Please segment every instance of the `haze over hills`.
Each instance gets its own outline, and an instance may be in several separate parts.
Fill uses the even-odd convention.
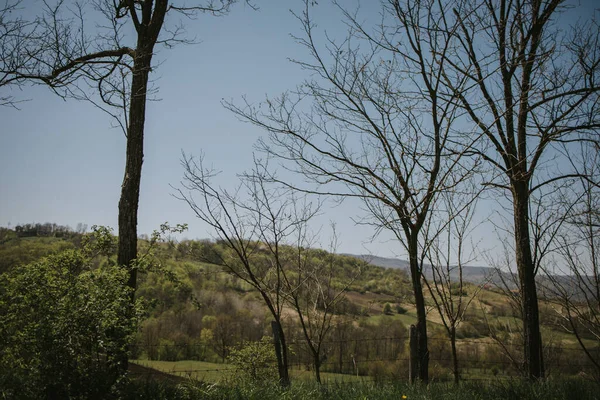
[[[462,271],[463,275],[463,281],[479,285],[484,283],[494,286],[507,288],[511,290],[518,288],[518,279],[509,272],[501,271],[495,268],[478,266],[465,266]],[[593,277],[588,276],[588,283],[582,285],[578,279],[571,275],[552,275],[549,277],[541,272],[536,278],[541,295],[547,294],[551,297],[555,295],[554,285],[559,284],[565,290],[574,293],[578,299],[583,299],[582,293],[585,289],[589,290],[594,287]],[[396,258],[390,258],[371,255],[361,255],[345,254],[368,262],[373,265],[386,268],[392,268],[402,270],[410,274],[408,261]],[[431,264],[424,264],[424,277],[431,280],[433,273]],[[459,280],[458,268],[454,267],[451,271],[450,275],[452,280]]]
[[[486,282],[493,284],[501,284],[501,276],[508,282],[512,281],[509,273],[499,272],[495,268],[476,266],[464,266],[462,272],[464,281],[479,284]],[[373,265],[387,268],[391,268],[403,270],[409,272],[409,261],[396,258],[390,258],[371,255],[361,255],[345,254],[362,260],[367,261]],[[431,264],[424,264],[424,271],[425,278],[431,278],[433,273]],[[452,279],[458,279],[458,268],[453,268],[450,275]]]

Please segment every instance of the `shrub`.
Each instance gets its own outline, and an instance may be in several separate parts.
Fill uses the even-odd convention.
[[[399,314],[403,314],[407,313],[408,310],[403,307],[399,304],[397,305],[396,306],[396,312]]]
[[[177,346],[174,341],[169,339],[161,338],[158,345],[158,360],[163,361],[177,361],[183,359],[180,346]]]
[[[392,308],[390,304],[391,303],[385,303],[383,310],[383,313],[386,315],[391,315],[392,313]]]
[[[264,337],[260,341],[254,342],[245,342],[240,349],[231,349],[228,359],[235,369],[234,379],[238,384],[255,383],[274,383],[278,380],[277,363],[273,343],[268,337]]]
[[[470,322],[463,321],[458,328],[456,332],[456,336],[458,339],[473,338],[478,338],[482,336],[481,334],[474,325]]]
[[[92,270],[90,266],[92,253],[88,250],[69,250],[29,265],[15,268],[0,277],[0,333],[3,343],[0,353],[0,398],[105,398],[124,373],[120,363],[127,348],[134,338],[141,313],[139,307],[132,311],[130,304],[130,290],[127,286],[128,272],[112,265]]]

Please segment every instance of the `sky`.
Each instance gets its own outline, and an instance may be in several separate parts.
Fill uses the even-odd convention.
[[[196,38],[201,43],[157,49],[158,66],[151,76],[159,90],[147,109],[144,159],[137,232],[149,234],[163,222],[188,224],[187,239],[209,238],[214,234],[197,219],[186,205],[172,196],[183,175],[180,159],[182,151],[194,155],[205,154],[205,162],[221,172],[218,184],[229,189],[236,185],[237,174],[252,167],[252,146],[265,132],[239,120],[220,104],[223,99],[241,103],[243,95],[253,102],[262,101],[266,95],[274,96],[301,83],[308,75],[288,58],[301,58],[306,54],[289,34],[300,34],[301,26],[289,10],[301,12],[302,2],[298,0],[257,0],[258,12],[241,3],[234,6],[230,14],[220,18],[204,15],[185,23],[190,38]],[[109,117],[89,103],[61,99],[46,88],[39,86],[24,86],[12,94],[22,101],[17,108],[0,107],[0,226],[32,222],[53,222],[74,227],[79,223],[117,227],[117,208],[124,168],[125,137],[119,129],[112,128]],[[348,201],[341,205],[326,208],[315,224],[326,226],[331,219],[336,222],[340,236],[339,252],[359,254],[370,253],[385,257],[402,256],[402,246],[385,235],[370,243],[373,231],[352,221],[362,214],[357,201]],[[322,0],[314,9],[319,27],[333,34],[342,34],[339,12],[326,1]],[[379,2],[363,1],[364,18],[377,18]],[[25,12],[35,13],[40,2],[24,0]],[[489,248],[497,246],[490,238],[483,245]],[[588,10],[593,2],[582,4]],[[325,236],[322,240],[324,248],[328,242]]]

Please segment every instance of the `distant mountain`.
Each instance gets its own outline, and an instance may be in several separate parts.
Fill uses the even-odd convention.
[[[495,268],[476,266],[463,267],[463,281],[470,282],[477,284],[487,282],[491,284],[501,284],[503,279],[512,286],[512,281],[511,274],[503,272],[498,272]],[[391,268],[403,270],[409,272],[409,261],[396,258],[381,257],[372,255],[359,255],[345,254],[368,262],[373,265],[387,268]],[[424,276],[429,279],[433,277],[432,268],[430,264],[424,264]],[[454,267],[451,271],[451,279],[458,280],[458,268]]]
[[[404,270],[409,271],[409,262],[405,260],[394,258],[390,258],[382,257],[371,255],[361,255],[345,254],[345,255],[357,258],[361,260],[366,261],[373,265],[386,268],[391,268]]]
[[[574,276],[564,275],[553,275],[549,277],[541,273],[536,277],[539,295],[551,297],[556,296],[556,291],[554,288],[556,284],[560,285],[566,293],[573,293],[579,300],[583,299],[582,294],[582,290],[586,290],[590,291],[589,295],[594,296],[591,290],[596,287],[592,277],[583,276],[578,279]],[[477,266],[467,266],[463,268],[463,281],[473,283],[478,285],[483,283],[499,287],[506,287],[510,290],[518,289],[518,281],[517,277],[508,272],[498,270],[494,268]],[[389,258],[370,255],[359,255],[345,254],[366,261],[373,265],[386,268],[391,268],[403,270],[410,274],[408,261],[395,258]],[[432,279],[432,267],[428,264],[424,264],[424,276],[428,279]],[[455,267],[450,274],[452,280],[458,280],[458,268]]]

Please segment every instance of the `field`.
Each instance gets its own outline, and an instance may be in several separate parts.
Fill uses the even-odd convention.
[[[595,382],[583,380],[550,380],[532,383],[518,380],[491,382],[469,382],[456,385],[445,383],[433,383],[427,386],[421,385],[410,385],[405,382],[386,383],[358,382],[332,383],[320,385],[310,382],[293,383],[290,388],[281,388],[276,385],[255,385],[249,384],[241,386],[222,385],[191,382],[180,382],[149,380],[134,380],[123,393],[123,400],[133,399],[156,400],[234,399],[243,400],[249,399],[269,400],[273,399],[302,400],[314,399],[319,400],[333,399],[346,400],[411,400],[415,399],[424,400],[518,400],[600,400],[600,386]]]
[[[217,384],[230,382],[234,372],[232,365],[189,360],[172,362],[168,361],[132,360],[131,362],[138,365],[161,372],[176,376],[195,380],[208,383],[215,383]],[[368,382],[372,380],[370,377],[358,377],[354,375],[323,372],[321,376],[324,383],[329,384],[347,382],[353,383]],[[290,376],[293,381],[304,382],[315,380],[312,371],[297,369],[290,369]]]
[[[258,399],[262,400],[289,399],[307,399],[406,400],[416,399],[425,400],[451,399],[462,400],[504,400],[508,399],[531,400],[600,400],[600,383],[592,380],[580,379],[548,379],[542,382],[530,382],[515,378],[496,376],[492,378],[487,370],[471,371],[471,380],[456,385],[449,383],[434,382],[427,386],[409,384],[404,380],[389,380],[376,382],[369,378],[343,374],[322,373],[323,385],[317,385],[311,372],[294,369],[289,370],[292,380],[291,387],[284,389],[269,383],[257,384],[247,383],[240,386],[231,381],[233,370],[231,365],[196,361],[167,362],[163,361],[135,360],[131,362],[142,367],[146,375],[132,374],[133,379],[123,395],[125,399],[208,399]]]

